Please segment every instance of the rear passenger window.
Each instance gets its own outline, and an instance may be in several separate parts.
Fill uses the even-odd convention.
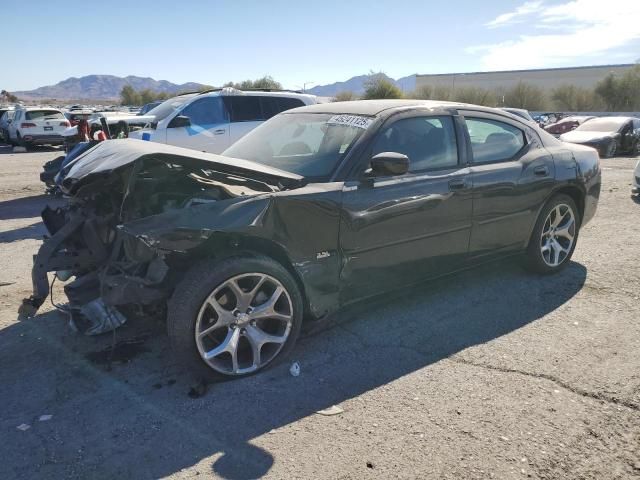
[[[488,119],[472,118],[465,118],[470,137],[473,156],[473,163],[477,164],[498,161],[504,161],[512,159],[526,144],[524,132],[518,128],[502,122]]]
[[[452,117],[416,117],[399,120],[384,129],[375,140],[372,153],[374,155],[384,152],[395,152],[407,155],[410,161],[409,168],[410,172],[453,167],[458,164],[458,156],[454,125]]]
[[[260,102],[260,97],[256,96],[230,96],[231,112],[231,122],[254,121],[261,121],[264,119],[262,113]]]

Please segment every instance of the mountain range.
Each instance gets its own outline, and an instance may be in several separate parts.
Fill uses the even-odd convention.
[[[365,87],[365,83],[370,76],[371,75],[359,75],[351,78],[345,81],[332,83],[327,85],[319,85],[307,90],[309,93],[320,96],[328,97],[332,97],[341,92],[350,91],[357,95],[364,93]],[[383,74],[380,74],[392,83],[396,84],[401,90],[407,92],[415,89],[415,74],[395,80]]]
[[[152,78],[132,76],[122,77],[110,75],[89,75],[78,78],[73,76],[54,85],[46,86],[27,91],[11,92],[24,100],[43,100],[47,99],[64,100],[117,100],[123,87],[128,84],[137,90],[149,89],[158,92],[177,93],[197,90],[204,86],[199,83],[192,82],[177,84],[164,80],[156,80]],[[332,97],[343,91],[350,91],[358,95],[364,92],[364,85],[369,75],[354,76],[348,80],[325,85],[318,85],[306,90],[312,94],[325,97]],[[415,74],[395,80],[385,75],[388,80],[397,85],[404,91],[410,91],[415,89]]]
[[[41,87],[33,90],[27,91],[12,92],[20,98],[32,100],[43,99],[61,99],[114,100],[119,98],[120,92],[125,85],[129,85],[138,90],[149,89],[157,92],[176,93],[198,90],[204,85],[192,82],[181,84],[175,84],[165,80],[157,80],[147,77],[139,77],[135,76],[119,77],[111,75],[89,75],[78,78],[73,76],[54,85]]]

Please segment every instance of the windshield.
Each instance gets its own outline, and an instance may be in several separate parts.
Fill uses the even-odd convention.
[[[293,113],[279,115],[266,122],[241,139],[225,151],[223,155],[236,158],[249,160],[307,177],[321,177],[329,175],[344,157],[357,138],[373,122],[373,118],[351,115]]]
[[[155,115],[155,121],[158,122],[164,119],[181,107],[195,96],[198,94],[189,94],[176,97],[172,98],[160,104],[147,112],[147,115]]]
[[[626,119],[617,119],[597,118],[585,122],[581,125],[575,129],[580,131],[603,132],[615,132],[619,130],[627,121]]]

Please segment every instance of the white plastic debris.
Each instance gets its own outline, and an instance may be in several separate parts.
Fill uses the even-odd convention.
[[[338,415],[344,412],[344,411],[341,407],[334,405],[330,407],[316,412],[317,413],[321,415],[328,416]]]
[[[30,425],[24,423],[16,427],[18,430],[25,431],[29,429],[30,427]]]
[[[289,370],[290,374],[294,377],[298,377],[300,374],[301,370],[300,365],[298,362],[293,362]]]
[[[52,419],[53,415],[48,414],[44,414],[39,417],[39,421],[48,421]]]

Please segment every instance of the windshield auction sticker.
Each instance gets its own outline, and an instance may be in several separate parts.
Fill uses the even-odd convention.
[[[341,125],[354,127],[364,129],[368,128],[372,124],[374,120],[373,118],[366,117],[354,115],[334,115],[328,120],[327,124],[332,125]]]

